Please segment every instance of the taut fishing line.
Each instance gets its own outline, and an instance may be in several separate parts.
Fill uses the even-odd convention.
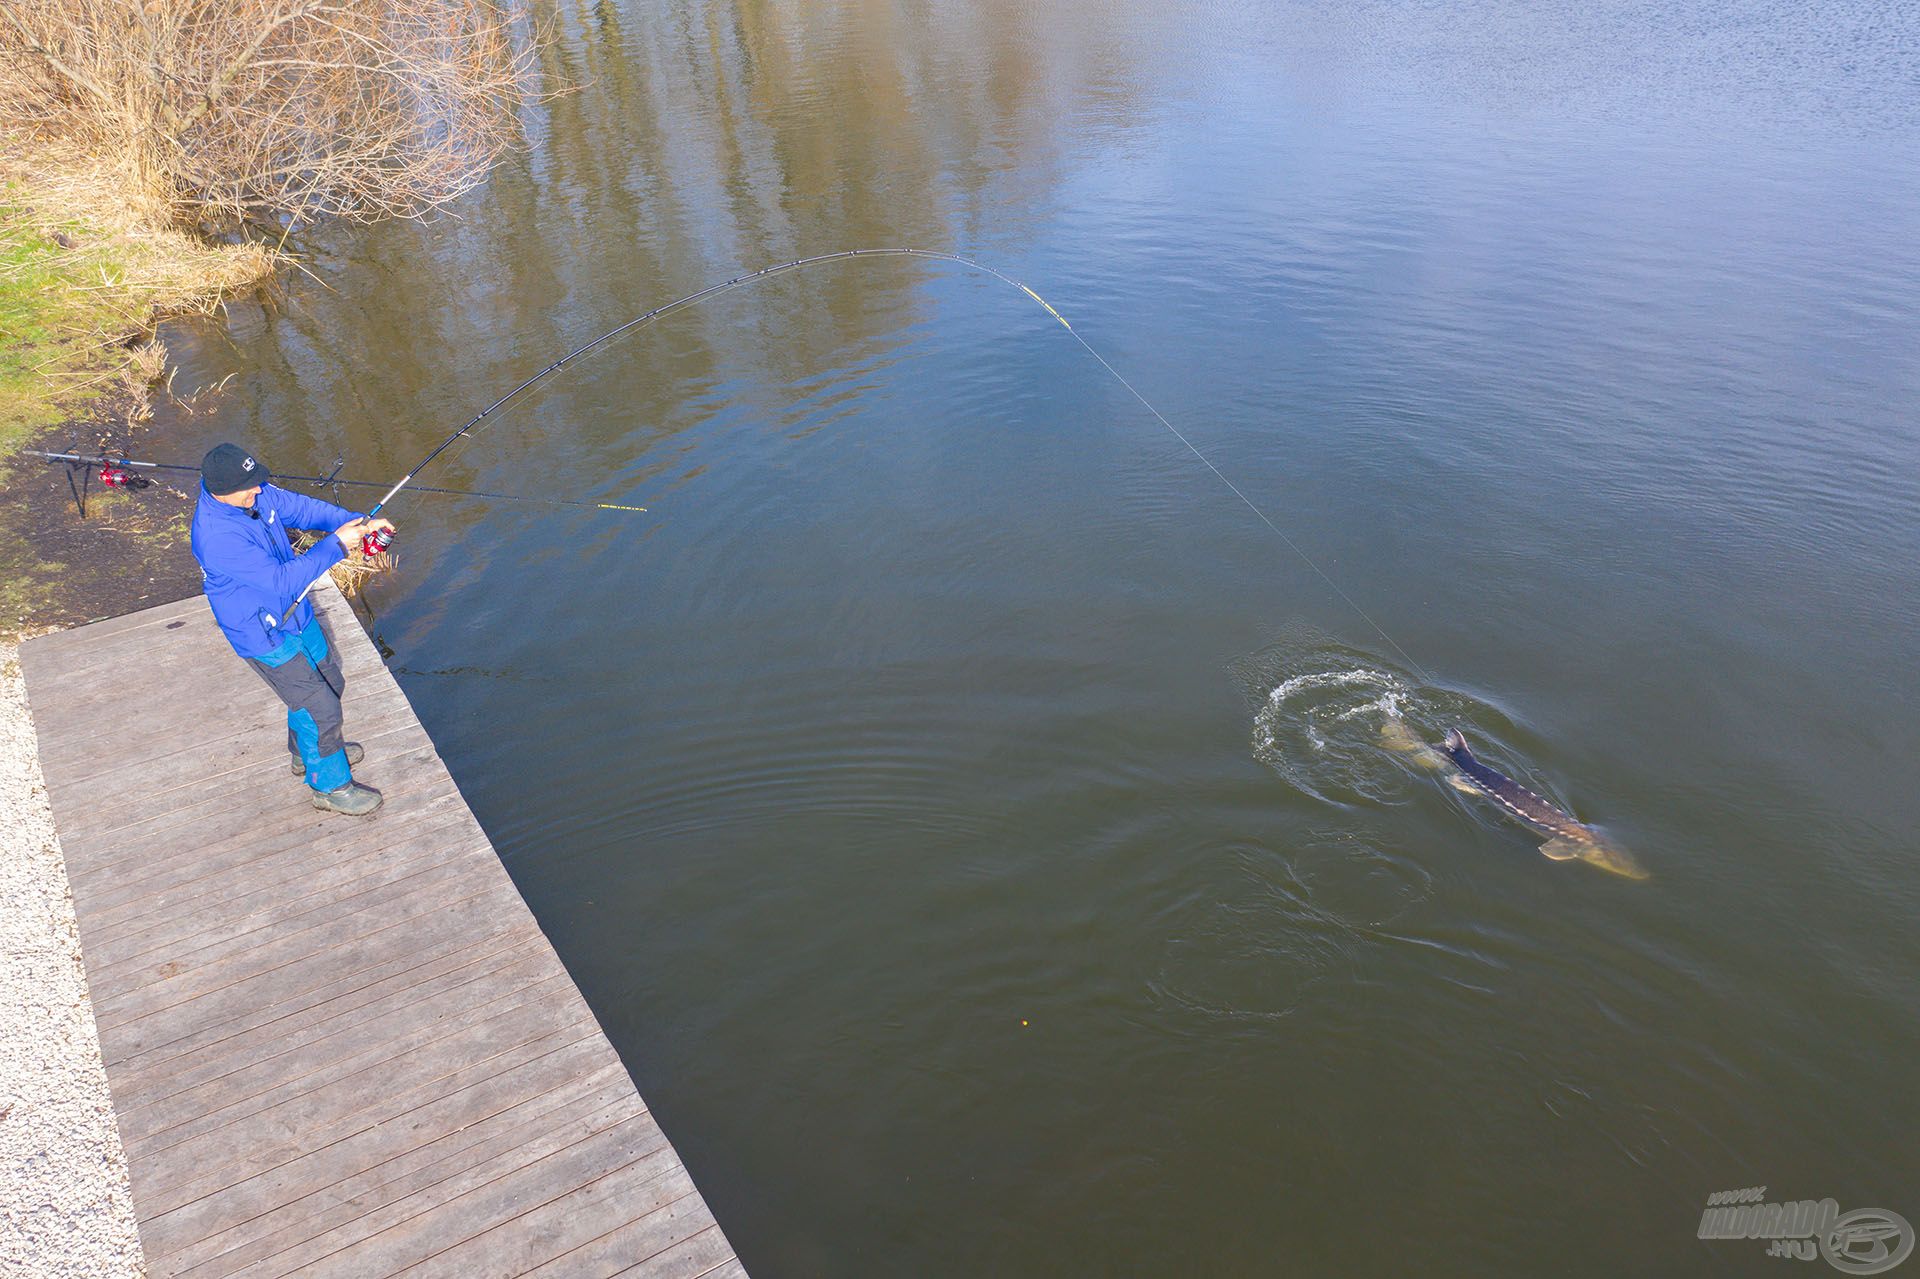
[[[983,263],[955,254],[909,248],[874,248],[846,250],[808,257],[765,268],[715,284],[650,310],[575,348],[503,395],[445,438],[386,492],[368,514],[375,517],[414,477],[457,440],[466,436],[496,411],[538,383],[619,336],[642,327],[662,317],[740,287],[804,267],[855,258],[906,257],[949,262],[986,274],[1019,290],[1047,311],[1080,345],[1168,431],[1214,474],[1242,503],[1410,666],[1425,682],[1433,682],[1417,661],[1285,531],[1109,362],[1050,303],[1030,287]]]
[[[1433,682],[1417,661],[1289,535],[1071,325],[1061,312],[1028,285],[976,260],[955,254],[910,248],[873,248],[840,251],[797,259],[711,285],[650,310],[574,348],[485,407],[442,440],[380,497],[367,514],[376,517],[415,477],[458,440],[467,437],[490,416],[545,379],[624,334],[634,331],[663,317],[732,290],[808,266],[860,258],[905,257],[953,263],[984,274],[1017,289],[1043,308],[1090,356],[1196,458],[1426,682]],[[35,453],[49,460],[75,466],[100,465],[102,482],[111,486],[146,486],[129,468],[187,471],[199,468],[133,460],[122,456]],[[617,511],[642,511],[646,508],[619,504],[541,498],[495,492],[423,487],[415,491]],[[279,476],[334,486],[379,487],[371,482],[339,479],[337,464],[331,476]],[[367,535],[363,548],[371,555],[389,548],[392,534],[382,530]]]

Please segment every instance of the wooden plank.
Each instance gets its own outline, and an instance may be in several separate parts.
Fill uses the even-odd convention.
[[[551,974],[538,950],[524,946],[490,956],[488,960],[453,968],[432,979],[414,983],[380,1001],[364,1004],[263,1043],[253,1039],[230,1040],[180,1063],[133,1104],[117,1111],[124,1135],[131,1135],[164,1123],[164,1112],[198,1115],[227,1097],[258,1086],[259,1082],[300,1072],[309,1079],[372,1040],[392,1038],[398,1029],[424,1021],[436,1023],[455,1016],[477,1013],[501,996],[502,988],[517,991]]]
[[[337,1119],[359,1126],[371,1112],[365,1104],[365,1088],[401,1062],[410,1075],[432,1070],[428,1083],[447,1076],[480,1053],[522,1045],[586,1020],[585,1005],[559,997],[564,974],[548,974],[542,982],[509,990],[485,990],[470,1009],[418,1005],[402,1010],[383,1028],[386,1036],[355,1039],[343,1047],[326,1040],[290,1055],[287,1060],[236,1073],[231,1089],[193,1089],[128,1113],[123,1138],[128,1154],[161,1152],[214,1142],[286,1140],[297,1132],[311,1140]],[[195,1162],[180,1156],[173,1160],[191,1171]],[[462,1010],[472,1013],[467,1020],[454,1021]]]
[[[144,1220],[157,1220],[185,1206],[209,1200],[221,1215],[231,1217],[234,1198],[258,1179],[298,1170],[302,1197],[329,1187],[342,1173],[338,1152],[359,1145],[376,1149],[382,1161],[407,1148],[404,1138],[409,1115],[429,1113],[536,1062],[570,1052],[598,1053],[602,1043],[593,1027],[577,1023],[476,1059],[457,1073],[392,1097],[392,1108],[329,1141],[289,1141],[259,1152],[244,1166],[225,1161],[183,1181],[164,1184],[156,1179],[145,1189],[146,1203],[141,1203],[142,1188],[136,1187],[136,1206]]]
[[[120,984],[113,971],[120,965],[185,966],[186,958],[205,959],[210,947],[254,935],[336,899],[363,896],[397,880],[401,871],[412,873],[458,855],[452,850],[463,847],[472,856],[485,856],[485,848],[468,833],[463,839],[461,815],[443,809],[430,820],[391,833],[390,840],[362,849],[333,849],[307,873],[298,861],[298,849],[277,851],[260,884],[226,876],[179,893],[182,904],[171,914],[146,915],[119,926],[101,943],[103,984]]]
[[[107,743],[123,747],[128,739],[127,722],[102,727],[99,739],[75,739],[64,748],[43,758],[43,768],[64,784],[90,787],[116,797],[122,804],[135,797],[158,794],[205,776],[210,770],[229,771],[255,761],[269,761],[284,770],[293,758],[286,745],[285,708],[276,700],[270,713],[245,724],[200,721],[183,729],[156,733],[152,750],[133,760],[105,750]],[[350,696],[342,702],[347,739],[368,744],[374,738],[402,729],[423,737],[409,707],[389,699],[355,699]]]
[[[479,828],[400,689],[335,592],[315,591],[348,675],[348,735],[367,744],[366,777],[388,797],[381,813],[359,822],[314,811],[287,768],[282,707],[229,652],[200,599],[33,642],[21,650],[48,786],[69,869],[98,1024],[150,1273],[157,1276],[643,1274],[660,1279],[741,1273],[725,1237]],[[153,693],[127,698],[119,674],[136,665]]]
[[[660,1233],[677,1240],[707,1228],[708,1220],[700,1213],[691,1178],[664,1145],[659,1150],[556,1197],[429,1259],[435,1273],[457,1274],[478,1279],[514,1279],[639,1217],[653,1219]]]
[[[210,779],[193,794],[152,800],[138,814],[109,816],[91,822],[83,815],[74,820],[77,830],[71,838],[61,831],[63,850],[71,843],[80,851],[69,855],[76,888],[123,871],[128,866],[151,866],[195,854],[207,841],[272,830],[295,818],[303,819],[316,811],[287,774],[257,770],[239,777]],[[443,772],[435,769],[431,746],[409,749],[369,773],[370,784],[378,773],[378,788],[387,796],[432,787],[451,787]],[[367,820],[371,826],[389,818],[385,808]],[[63,820],[56,808],[56,827]]]
[[[607,1111],[627,1118],[635,1098],[623,1069],[607,1059],[594,1042],[585,1040],[443,1100],[411,1126],[414,1145],[397,1144],[384,1131],[357,1152],[350,1141],[273,1169],[218,1199],[203,1199],[169,1216],[180,1219],[193,1241],[174,1254],[182,1273],[198,1279],[220,1279],[272,1258],[281,1266],[298,1263],[281,1257],[350,1222],[364,1222],[367,1233],[378,1230],[372,1215],[400,1204],[392,1219],[419,1214],[518,1165],[572,1142],[605,1125]],[[186,1223],[186,1215],[216,1204],[243,1220],[224,1229],[209,1230],[204,1222]],[[324,1157],[329,1163],[317,1176],[309,1165]]]
[[[170,653],[199,654],[214,657],[232,653],[219,628],[196,624],[211,619],[202,595],[183,601],[74,631],[60,633],[34,641],[48,651],[62,654],[61,669],[65,679],[53,689],[55,697],[106,682],[113,671],[144,660],[148,650],[165,644]],[[320,609],[350,675],[353,661],[368,670],[382,664],[370,644],[363,648],[347,643],[339,633],[340,620],[331,604]],[[150,620],[112,630],[119,622],[150,616]],[[79,636],[85,631],[85,642],[62,645],[59,641]],[[349,615],[343,620],[357,632],[359,623]]]
[[[518,921],[501,913],[497,895],[479,887],[452,903],[417,895],[398,901],[382,902],[366,910],[297,933],[279,936],[263,945],[197,968],[171,972],[163,964],[151,984],[122,991],[106,990],[96,1004],[96,1019],[104,1035],[134,1021],[151,1017],[179,1017],[198,1000],[225,993],[228,998],[245,983],[278,975],[332,970],[336,962],[333,952],[340,949],[351,956],[368,943],[403,949],[415,942],[417,930],[450,921],[454,927],[483,927],[496,920],[504,931],[518,928]]]
[[[649,1265],[648,1274],[659,1276],[702,1276],[732,1257],[732,1250],[717,1228],[704,1225],[697,1214],[677,1210],[680,1200],[664,1208],[627,1221],[611,1231],[574,1248],[525,1273],[531,1279],[603,1279]]]
[[[201,970],[229,953],[275,942],[283,953],[296,948],[303,930],[364,913],[379,919],[378,912],[399,907],[417,887],[410,877],[385,894],[368,888],[350,892],[348,886],[315,900],[296,896],[262,911],[259,923],[237,913],[224,928],[192,929],[187,937],[210,937],[203,945],[185,946],[186,936],[173,946],[163,962],[141,963],[151,952],[134,942],[117,953],[103,955],[97,980],[108,999],[129,985],[129,970],[157,966],[161,979],[175,979]],[[399,839],[381,849],[392,863],[421,855],[443,861],[485,857],[484,839],[459,821],[425,830],[399,830]],[[484,870],[475,870],[461,888],[484,877]],[[151,980],[133,978],[132,985],[154,985]],[[418,866],[418,874],[428,874],[427,866]],[[264,929],[275,921],[283,928]]]
[[[209,943],[197,940],[205,936],[229,942],[335,902],[354,901],[397,879],[399,870],[419,869],[469,852],[483,856],[488,851],[475,835],[465,814],[443,804],[430,819],[376,829],[367,843],[313,851],[283,847],[228,874],[191,881],[192,887],[178,891],[173,908],[117,923],[112,938],[97,945],[103,978],[118,965],[163,953],[170,962],[199,957]],[[310,853],[305,865],[299,856],[302,851]]]
[[[190,620],[168,623],[165,629],[140,631],[121,641],[91,647],[82,654],[57,663],[58,681],[43,684],[34,694],[34,713],[51,712],[59,718],[108,703],[124,710],[155,706],[144,683],[134,684],[126,677],[149,667],[149,651],[163,645],[170,675],[179,680],[219,679],[233,670],[238,660],[216,628],[198,625]],[[343,634],[329,616],[329,631],[349,682],[388,674],[371,646],[358,647],[358,624],[349,617],[344,624],[353,630]],[[242,681],[227,680],[218,690],[227,705],[249,705],[262,698],[266,707],[278,701],[258,676]],[[36,656],[41,663],[48,660],[43,648]],[[175,636],[174,627],[184,628]],[[154,719],[165,720],[164,712]]]
[[[250,677],[251,689],[229,677],[237,660],[221,636],[183,621],[180,637],[162,628],[137,631],[113,644],[90,647],[84,660],[70,659],[60,664],[58,681],[43,684],[32,693],[32,713],[65,733],[97,723],[101,714],[143,714],[150,724],[164,723],[168,718],[160,689],[144,677],[153,669],[157,646],[164,645],[168,659],[166,694],[189,689],[197,696],[219,697],[229,704],[248,704],[271,692],[257,676]]]
[[[288,895],[248,915],[235,913],[186,921],[183,935],[165,938],[159,948],[130,941],[119,955],[104,957],[97,971],[99,984],[109,990],[152,985],[208,967],[227,957],[282,943],[328,923],[405,903],[418,893],[434,893],[437,897],[465,890],[474,877],[467,861],[486,856],[485,844],[471,838],[455,843],[440,828],[412,831],[358,876],[328,892],[297,896]]]
[[[31,646],[35,660],[71,660],[75,654],[90,651],[124,633],[136,629],[163,627],[176,620],[202,618],[211,624],[211,612],[204,595],[193,595],[172,603],[159,605],[139,612],[88,624],[68,631],[51,633],[25,642],[22,646],[23,663]]]
[[[83,658],[61,664],[61,682],[43,691],[35,709],[70,715],[111,703],[124,709],[150,705],[150,692],[135,677],[147,667],[150,649],[165,644],[169,661],[179,680],[220,680],[240,661],[216,629],[187,630],[177,637],[165,629],[134,632],[117,644],[88,651]],[[353,646],[354,635],[338,636],[336,627],[329,631],[349,682],[385,673],[373,651]],[[259,676],[250,673],[246,681],[227,681],[215,689],[229,707],[247,705],[264,696],[267,707],[278,701]],[[171,624],[191,628],[191,621]],[[357,621],[346,623],[358,631]]]
[[[328,836],[339,828],[335,816],[312,808],[269,836],[252,835],[206,844],[203,858],[184,860],[163,876],[139,876],[132,870],[88,890],[90,913],[95,926],[128,932],[142,931],[200,903],[220,903],[238,909],[254,894],[293,887],[334,866],[369,853],[378,853],[405,838],[409,831],[472,821],[459,794],[449,788],[417,797],[418,803],[408,808],[404,823],[381,823],[378,833],[349,842]],[[399,805],[404,799],[396,795],[387,802]]]
[[[293,1013],[221,1033],[222,1026],[192,1037],[185,1046],[170,1045],[120,1065],[120,1075],[139,1087],[128,1110],[222,1076],[239,1065],[278,1055],[323,1037],[336,1035],[393,1007],[418,1003],[470,980],[499,981],[506,966],[543,962],[536,942],[522,937],[503,939],[499,943],[454,950]]]
[[[195,653],[191,668],[168,678],[166,697],[199,700],[202,715],[190,720],[151,702],[154,692],[144,679],[149,663],[134,658],[95,673],[67,672],[58,691],[40,693],[31,709],[36,720],[56,730],[55,754],[70,741],[121,740],[131,752],[150,748],[151,739],[200,727],[238,727],[284,718],[285,709],[270,687],[223,645]],[[386,671],[343,662],[343,704],[398,701],[397,689],[385,680]],[[236,683],[236,670],[247,678]]]
[[[442,1205],[440,1211],[400,1222],[372,1236],[343,1244],[336,1253],[318,1259],[345,1273],[402,1274],[442,1256],[496,1225],[507,1226],[532,1207],[542,1206],[615,1172],[631,1169],[658,1179],[680,1170],[677,1158],[649,1117],[636,1117],[540,1158]],[[437,1274],[462,1274],[460,1266],[443,1262],[434,1268]]]
[[[388,997],[308,1024],[305,1028],[262,1043],[256,1040],[222,1044],[177,1062],[172,1072],[119,1112],[129,1141],[138,1139],[140,1131],[166,1127],[168,1114],[184,1121],[212,1114],[220,1106],[235,1106],[283,1081],[298,1079],[307,1088],[323,1079],[322,1068],[382,1053],[391,1056],[403,1033],[457,1019],[476,1018],[511,999],[524,999],[527,992],[558,981],[557,975],[540,963],[542,957],[521,945],[479,963],[454,967],[435,980],[395,989]],[[554,993],[555,1009],[576,1018],[582,1014],[570,994]]]
[[[217,838],[248,829],[269,830],[284,820],[312,811],[309,798],[290,786],[291,775],[263,768],[205,778],[202,782],[147,799],[132,811],[82,810],[73,818],[77,882],[83,882],[122,864],[193,852],[210,833]],[[443,772],[435,771],[432,747],[420,745],[385,761],[377,770],[380,789],[447,784]],[[63,816],[57,807],[54,815],[58,828]],[[70,840],[62,833],[63,849]],[[366,770],[372,782],[376,770]]]
[[[389,1180],[357,1204],[350,1216],[336,1213],[313,1216],[300,1224],[297,1237],[242,1269],[220,1272],[249,1277],[295,1273],[331,1258],[337,1265],[343,1253],[374,1246],[369,1242],[391,1230],[416,1239],[452,1203],[523,1172],[556,1154],[625,1125],[636,1125],[634,1132],[650,1130],[646,1143],[660,1149],[668,1148],[648,1117],[631,1114],[623,1097],[608,1097],[604,1086],[593,1089],[563,1110],[542,1112],[537,1121],[503,1127],[499,1133]]]
[[[97,805],[113,816],[135,797],[150,800],[202,779],[230,774],[257,761],[285,769],[292,757],[286,746],[285,710],[276,703],[277,713],[246,724],[220,726],[226,731],[216,739],[204,739],[190,731],[155,734],[151,742],[132,742],[138,749],[130,755],[115,753],[136,737],[138,724],[123,720],[120,731],[108,730],[104,743],[85,743],[72,761],[53,751],[44,770],[50,784],[94,790],[98,797]],[[384,731],[412,735],[398,738],[405,747],[429,742],[404,703],[365,701],[357,711],[351,697],[344,702],[348,740],[362,740]]]
[[[253,1002],[199,1018],[191,1032],[169,1040],[142,1041],[129,1055],[108,1061],[119,1079],[127,1080],[135,1097],[158,1084],[146,1077],[151,1071],[163,1082],[182,1058],[247,1035],[268,1044],[283,1034],[296,1033],[301,1027],[394,993],[402,995],[416,983],[430,978],[444,967],[481,961],[537,942],[521,932],[476,937],[460,935],[417,946],[368,969],[347,973],[329,971],[322,985],[267,1001]]]
[[[503,938],[520,941],[528,935],[521,922],[499,913],[484,894],[422,916],[412,917],[364,935],[326,953],[271,969],[227,986],[219,986],[137,1015],[99,1020],[102,1049],[110,1065],[109,1084],[114,1080],[111,1064],[156,1046],[173,1043],[206,1027],[228,1025],[237,1010],[240,1017],[304,997],[337,982],[362,980],[367,974],[386,971],[441,943],[484,943]]]
[[[187,949],[198,952],[203,947],[185,947],[195,937],[228,937],[244,932],[254,917],[274,909],[272,905],[250,906],[255,898],[243,876],[228,876],[227,894],[208,889],[204,899],[192,898],[193,880],[179,889],[180,905],[174,953],[160,956],[163,976],[172,977],[189,969]],[[405,856],[413,845],[427,845],[432,849],[465,849],[474,857],[484,857],[486,845],[466,814],[443,807],[422,808],[422,819],[376,833],[363,858],[344,850],[322,866],[342,861],[350,870],[368,870],[364,863]],[[152,953],[154,946],[143,944],[157,926],[143,919],[125,927],[130,940],[103,954],[96,994],[102,1003],[121,989],[123,975],[116,965]],[[263,874],[269,881],[269,894],[278,893],[281,914],[310,900],[305,893],[275,887],[274,879],[285,875],[300,884],[299,848],[265,852]],[[97,941],[103,951],[119,940],[119,928],[110,922],[83,928],[83,941]],[[336,887],[346,890],[352,878],[342,878]]]
[[[637,1226],[629,1246],[638,1260],[616,1273],[623,1275],[645,1275],[652,1279],[703,1279],[735,1260],[732,1248],[717,1225],[706,1225],[697,1232],[657,1252],[647,1252],[650,1242],[648,1236],[663,1234],[662,1230],[643,1219]],[[674,1213],[700,1220],[698,1205],[687,1200],[673,1205]]]

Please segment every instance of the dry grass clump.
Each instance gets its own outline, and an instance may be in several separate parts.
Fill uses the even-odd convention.
[[[164,372],[168,353],[164,344],[157,339],[151,339],[128,348],[127,363],[122,375],[130,386],[150,386],[159,381]]]
[[[391,550],[370,558],[357,546],[350,550],[349,555],[329,571],[335,584],[345,596],[351,598],[374,576],[395,569],[395,559]],[[304,552],[331,534],[303,530],[293,533],[292,544],[296,552]]]
[[[118,389],[132,421],[149,417],[148,390],[165,375],[165,348],[148,337],[157,321],[173,316],[211,312],[231,296],[255,289],[272,276],[279,257],[259,244],[218,245],[176,230],[151,226],[136,216],[112,166],[88,159],[71,148],[38,148],[30,165],[18,140],[0,136],[0,453],[6,452],[29,428],[58,420],[101,391]]]
[[[220,244],[142,217],[123,176],[113,164],[43,140],[29,145],[15,134],[0,145],[0,178],[13,190],[3,214],[9,235],[24,229],[51,243],[62,255],[60,265],[73,290],[94,292],[117,303],[125,322],[123,338],[146,332],[154,319],[211,312],[228,297],[250,290],[271,277],[283,259],[259,243]]]
[[[539,43],[523,0],[6,0],[0,7],[0,126],[40,139],[70,139],[115,170],[137,217],[154,225],[230,227],[250,219],[278,226],[333,215],[359,219],[422,215],[474,187],[518,133],[518,114]]]

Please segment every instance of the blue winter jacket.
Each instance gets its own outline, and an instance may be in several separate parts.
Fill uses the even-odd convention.
[[[313,623],[313,609],[302,593],[347,554],[337,538],[327,537],[300,555],[291,550],[287,527],[331,531],[360,516],[333,504],[280,489],[270,483],[262,486],[251,511],[219,502],[201,487],[191,527],[191,548],[203,571],[206,593],[216,620],[235,651],[243,657],[266,659],[291,655],[298,645],[297,636]]]

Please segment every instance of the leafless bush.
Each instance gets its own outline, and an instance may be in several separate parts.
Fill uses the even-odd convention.
[[[392,215],[418,216],[477,185],[512,137],[536,42],[517,0],[6,0],[0,4],[0,126],[81,146],[117,170],[144,215],[164,224],[225,223],[262,216],[291,224],[331,213],[362,220]]]

